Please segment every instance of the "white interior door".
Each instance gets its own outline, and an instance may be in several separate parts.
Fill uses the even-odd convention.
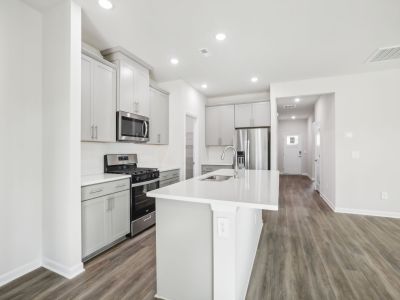
[[[302,158],[301,143],[301,135],[285,135],[284,146],[284,158],[283,156],[284,172],[286,174],[301,174],[301,162]]]
[[[315,181],[315,190],[320,191],[320,167],[321,153],[320,149],[321,141],[320,128],[319,124],[315,122],[314,124],[313,122],[314,132],[315,149],[314,151],[315,155],[314,156],[314,161]]]

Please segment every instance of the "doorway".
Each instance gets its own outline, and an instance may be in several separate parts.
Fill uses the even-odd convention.
[[[301,161],[302,159],[301,135],[285,135],[284,138],[285,139],[284,144],[284,153],[283,157],[284,173],[294,175],[301,175],[302,163]]]
[[[195,134],[196,118],[192,116],[186,114],[185,127],[185,179],[189,179],[194,177],[195,155]]]

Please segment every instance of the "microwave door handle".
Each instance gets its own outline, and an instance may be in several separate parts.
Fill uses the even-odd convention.
[[[147,137],[148,131],[148,122],[146,121],[144,121],[145,128],[145,132],[144,137]]]

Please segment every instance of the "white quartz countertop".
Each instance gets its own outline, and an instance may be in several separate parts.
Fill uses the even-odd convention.
[[[222,175],[233,176],[234,169],[221,169],[216,171],[162,188],[148,192],[147,195],[151,197],[181,201],[201,203],[229,205],[231,206],[255,208],[267,210],[278,210],[279,188],[279,171],[255,170],[245,170],[243,176],[236,179],[232,177],[225,181],[208,181],[200,180],[212,175]]]
[[[106,182],[114,181],[129,178],[131,177],[131,175],[123,174],[107,174],[103,173],[101,174],[82,176],[81,179],[81,187],[90,185],[99,184]]]
[[[231,162],[224,161],[220,160],[222,161],[207,161],[200,163],[203,165],[215,165],[232,166],[233,164],[232,160]]]
[[[140,165],[140,163],[138,167],[145,168],[156,168],[160,171],[158,172],[164,172],[173,170],[180,169],[180,167],[176,165],[156,165],[146,164]]]

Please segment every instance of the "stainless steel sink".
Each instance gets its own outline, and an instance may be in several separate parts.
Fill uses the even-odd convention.
[[[209,176],[200,180],[204,181],[223,181],[227,180],[233,176],[219,175],[211,175],[213,176]]]

